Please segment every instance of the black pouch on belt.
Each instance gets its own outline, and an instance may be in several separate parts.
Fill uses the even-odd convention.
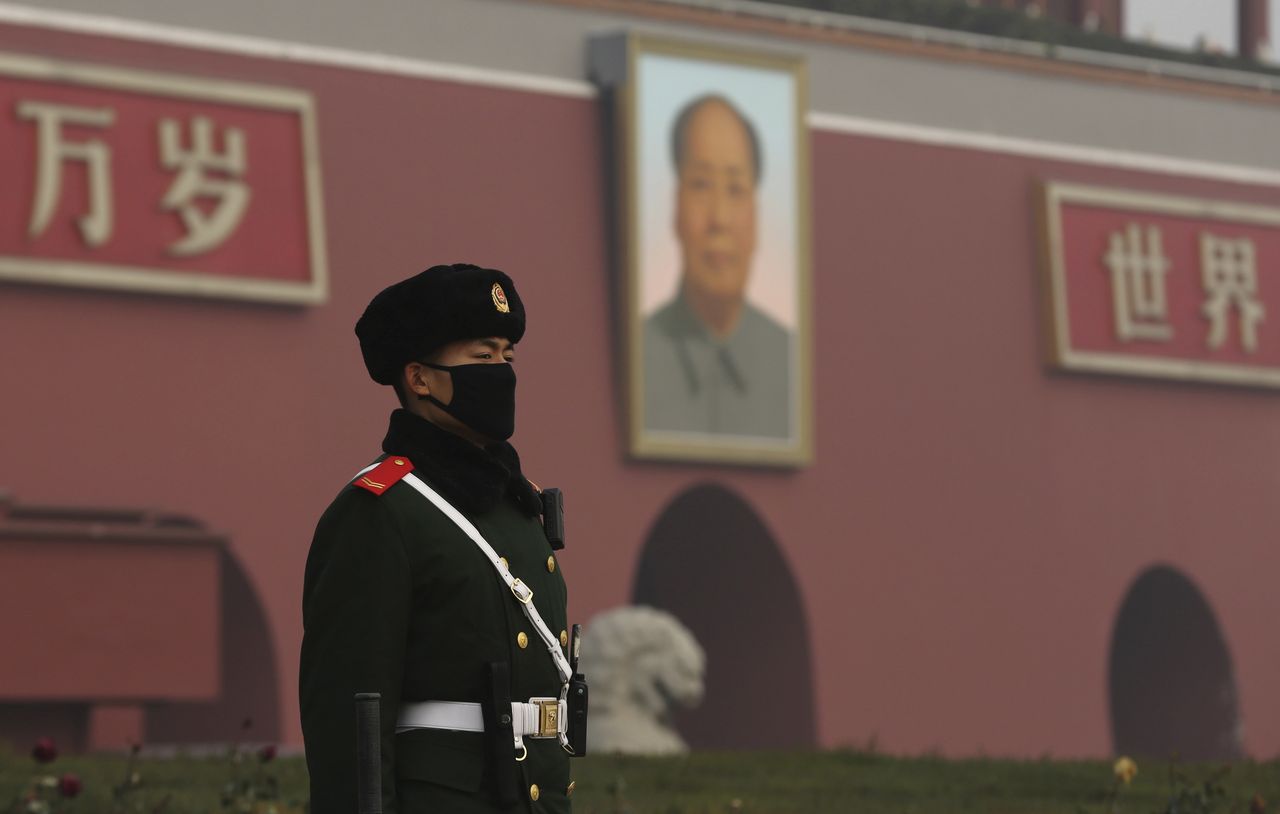
[[[520,801],[519,791],[520,785],[515,756],[510,685],[510,667],[508,662],[493,662],[486,665],[485,699],[482,706],[486,760],[494,781],[497,802],[504,808],[513,806]]]
[[[576,672],[569,683],[567,698],[567,724],[566,735],[573,757],[581,757],[587,754],[587,734],[588,690],[585,676]]]
[[[572,756],[581,757],[587,753],[587,735],[588,689],[585,676],[578,671],[582,636],[581,625],[573,624],[572,629],[569,657],[572,676],[568,686],[567,699],[567,709],[566,736]]]

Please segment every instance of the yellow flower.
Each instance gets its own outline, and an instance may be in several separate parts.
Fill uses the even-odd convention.
[[[1113,772],[1116,778],[1121,781],[1126,785],[1130,784],[1131,780],[1138,772],[1137,764],[1130,758],[1126,756],[1121,756],[1115,763],[1113,767]]]

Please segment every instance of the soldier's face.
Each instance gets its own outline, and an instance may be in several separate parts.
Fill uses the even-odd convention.
[[[514,362],[514,345],[503,336],[466,340],[460,340],[448,343],[438,350],[431,361],[436,364],[447,366],[479,364],[497,364]],[[448,372],[422,367],[421,374],[425,379],[431,394],[446,404],[451,403],[453,394],[452,379]]]
[[[447,430],[482,446],[492,440],[478,433],[454,415],[421,397],[430,395],[447,405],[453,404],[454,386],[451,372],[430,368],[419,362],[410,362],[404,369],[404,384],[409,395],[407,408]],[[514,345],[507,339],[500,336],[451,342],[437,350],[429,361],[433,364],[447,366],[514,363]]]
[[[681,249],[685,282],[703,296],[735,300],[743,298],[756,243],[756,181],[749,138],[738,118],[723,104],[709,102],[695,112],[686,129],[682,164],[679,170],[675,226]]]

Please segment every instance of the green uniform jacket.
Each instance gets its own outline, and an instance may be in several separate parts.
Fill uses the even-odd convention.
[[[422,728],[395,734],[395,722],[400,704],[421,701],[482,701],[489,662],[510,663],[512,701],[559,695],[560,683],[552,660],[513,596],[475,544],[423,496],[401,480],[379,495],[351,484],[342,490],[320,519],[306,564],[303,599],[304,632],[300,668],[300,706],[311,788],[311,814],[352,814],[356,813],[355,692],[381,693],[383,803],[386,814],[461,814],[504,811],[569,812],[569,758],[555,739],[525,739],[529,757],[517,765],[519,803],[512,810],[498,807],[493,767],[486,762],[483,734]],[[384,451],[411,460],[417,474],[467,516],[498,554],[508,560],[510,572],[534,590],[533,601],[553,634],[567,630],[565,582],[537,515],[538,497],[520,473],[518,458],[509,444],[483,450],[401,409],[393,413]]]

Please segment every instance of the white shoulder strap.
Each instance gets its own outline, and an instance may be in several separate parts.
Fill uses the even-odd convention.
[[[460,528],[480,549],[494,567],[499,577],[520,603],[522,610],[542,640],[556,665],[562,684],[569,682],[572,676],[572,671],[567,659],[561,650],[559,639],[549,630],[533,603],[533,591],[520,580],[513,577],[498,555],[470,521],[453,507],[450,503],[414,474],[410,473],[402,477],[404,481],[425,497]]]

